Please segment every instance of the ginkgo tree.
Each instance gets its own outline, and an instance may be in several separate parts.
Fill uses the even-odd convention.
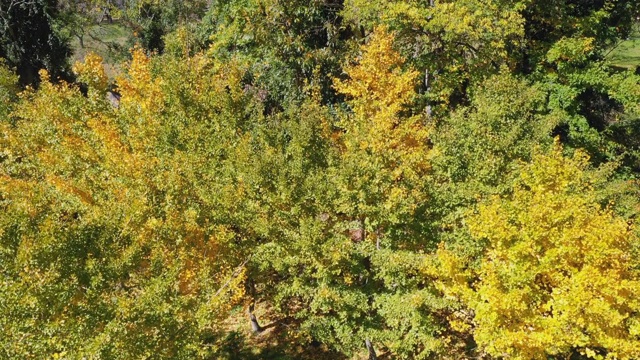
[[[337,113],[320,103],[317,84],[309,89],[309,98],[265,119],[265,125],[255,129],[256,137],[251,140],[252,150],[245,153],[236,166],[245,196],[251,199],[249,208],[254,214],[244,230],[255,238],[253,256],[248,264],[249,287],[256,302],[267,303],[272,317],[295,319],[297,341],[318,341],[344,354],[355,355],[369,349],[370,353],[385,351],[402,358],[425,357],[443,349],[435,335],[440,323],[431,317],[431,308],[423,308],[422,299],[429,299],[433,308],[443,305],[417,276],[423,256],[420,244],[424,236],[420,221],[427,215],[424,209],[428,192],[422,178],[428,173],[428,128],[422,115],[405,112],[415,97],[415,72],[404,66],[404,60],[394,48],[394,35],[380,27],[361,49],[361,55],[346,65],[344,77],[335,81],[336,90],[348,97],[348,108]]]
[[[224,207],[226,194],[199,185],[224,186],[224,180],[215,181],[218,154],[225,146],[224,136],[235,133],[235,127],[226,133],[222,127],[250,107],[236,105],[244,93],[219,91],[228,87],[237,88],[231,67],[219,71],[202,58],[166,63],[162,76],[152,74],[152,63],[141,51],[135,50],[128,74],[117,82],[124,98],[117,110],[105,98],[106,78],[100,59],[89,55],[86,62],[75,67],[79,78],[90,86],[86,97],[74,84],[53,84],[44,70],[40,89],[23,92],[10,117],[0,120],[0,246],[1,300],[2,357],[13,358],[48,357],[148,358],[152,356],[170,358],[204,358],[216,353],[219,330],[216,324],[244,295],[243,255],[231,246],[237,234],[215,214]],[[180,99],[188,104],[200,103],[199,109],[184,108],[173,91],[182,91]],[[197,88],[176,87],[177,80],[191,79]],[[203,142],[203,135],[210,140],[219,137],[217,142]],[[199,96],[210,96],[208,102]]]
[[[367,344],[371,355],[384,347],[396,356],[406,358],[424,357],[436,351],[440,342],[434,336],[439,324],[429,317],[430,309],[421,307],[421,299],[431,299],[431,292],[426,284],[412,279],[421,263],[419,250],[427,234],[421,226],[426,214],[425,205],[428,201],[428,191],[423,178],[429,171],[429,132],[423,114],[412,114],[409,108],[416,95],[415,87],[417,74],[394,48],[394,35],[381,26],[372,34],[356,59],[344,67],[345,78],[335,80],[335,90],[347,97],[348,110],[337,115],[329,141],[335,153],[325,175],[329,186],[327,194],[321,197],[326,213],[319,214],[326,232],[325,238],[314,238],[332,247],[319,260],[327,269],[318,268],[316,278],[305,278],[309,291],[302,296],[309,304],[309,309],[299,313],[304,319],[303,327],[314,337],[346,353],[356,352]],[[442,304],[435,301],[431,305],[436,307]]]
[[[473,318],[459,316],[452,321],[465,321],[477,344],[491,356],[518,359],[545,359],[551,356],[566,356],[579,353],[594,359],[634,359],[640,356],[640,321],[639,314],[640,277],[637,254],[639,239],[627,220],[615,213],[609,206],[598,201],[598,189],[606,179],[602,172],[589,169],[587,157],[580,150],[571,157],[564,157],[559,144],[548,153],[540,152],[522,170],[509,195],[492,197],[480,204],[466,219],[471,236],[478,241],[486,241],[486,249],[479,266],[467,268],[444,247],[439,252],[445,276],[449,276],[444,289],[450,295],[459,297],[473,313]]]
[[[361,58],[353,65],[348,65],[345,69],[348,80],[336,80],[335,87],[342,94],[346,95],[352,112],[343,117],[337,125],[345,131],[337,139],[339,145],[345,149],[341,153],[341,166],[337,169],[344,178],[345,184],[340,194],[344,202],[345,211],[351,212],[352,219],[365,222],[368,216],[378,219],[378,226],[384,231],[392,231],[392,222],[397,221],[403,226],[412,218],[417,207],[426,200],[426,192],[421,177],[429,172],[429,130],[423,114],[412,114],[408,107],[417,95],[415,89],[418,73],[410,67],[403,69],[404,59],[393,47],[394,36],[381,26],[372,35],[370,40],[362,49]],[[385,214],[394,214],[398,219],[388,218]]]

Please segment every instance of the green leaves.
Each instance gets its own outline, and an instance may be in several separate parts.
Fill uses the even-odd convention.
[[[629,2],[599,3],[505,1],[348,1],[248,0],[211,2],[200,39],[208,48],[200,53],[187,24],[166,38],[167,53],[150,56],[137,46],[116,83],[110,85],[99,57],[92,55],[73,67],[85,92],[42,71],[40,88],[18,92],[15,75],[0,65],[0,287],[0,357],[209,359],[242,356],[238,326],[250,327],[246,309],[263,325],[260,336],[246,344],[266,347],[276,341],[287,344],[286,355],[300,359],[299,348],[327,349],[334,356],[358,357],[372,348],[385,357],[412,359],[591,357],[629,359],[638,357],[638,240],[631,223],[638,211],[637,156],[638,75],[614,71],[600,58],[607,45],[623,34],[636,7]],[[165,1],[140,1],[130,9],[145,21],[147,47],[179,19],[203,9]],[[114,84],[121,97],[115,108],[104,95]]]
[[[18,79],[11,69],[8,68],[4,59],[0,59],[0,119],[7,120],[14,102],[18,91]]]

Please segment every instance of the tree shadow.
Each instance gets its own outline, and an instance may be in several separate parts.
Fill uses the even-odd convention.
[[[274,322],[262,327],[262,332],[257,334],[248,334],[241,331],[233,331],[229,332],[221,343],[220,350],[215,359],[234,360],[283,360],[306,359],[345,359],[343,355],[332,351],[318,343],[312,343],[302,347],[291,342],[284,333],[278,330],[278,322]]]

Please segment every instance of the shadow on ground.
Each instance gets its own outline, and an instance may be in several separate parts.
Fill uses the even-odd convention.
[[[230,331],[222,342],[218,359],[231,360],[277,360],[318,359],[347,359],[343,356],[329,350],[324,346],[320,344],[310,344],[305,348],[293,345],[285,340],[281,333],[276,331],[266,331],[259,334],[249,334],[239,331]],[[277,330],[275,324],[272,328]]]

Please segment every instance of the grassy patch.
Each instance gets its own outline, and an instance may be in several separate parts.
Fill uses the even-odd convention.
[[[633,69],[637,66],[640,66],[640,31],[635,31],[630,38],[619,44],[616,48],[612,50],[608,57],[614,66],[622,68]]]
[[[107,74],[112,79],[120,73],[120,64],[126,59],[128,47],[133,36],[132,32],[126,27],[121,24],[115,22],[110,24],[106,23],[97,24],[91,26],[83,37],[82,45],[79,39],[73,38],[71,44],[73,51],[72,63],[78,61],[83,61],[85,57],[88,53],[93,52],[103,57]]]

